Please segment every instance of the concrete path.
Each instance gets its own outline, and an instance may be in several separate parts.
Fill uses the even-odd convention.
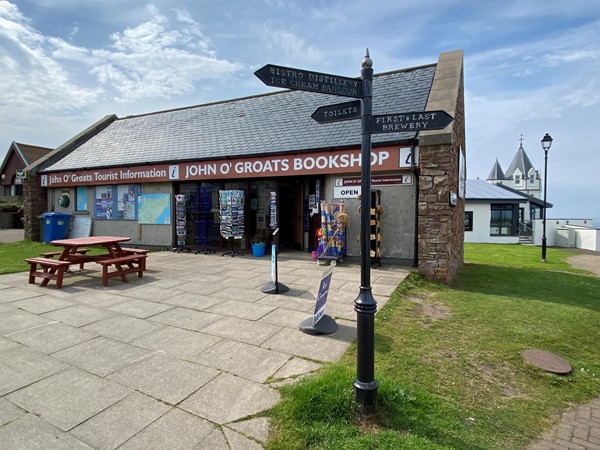
[[[320,363],[338,360],[356,336],[353,302],[359,290],[360,266],[346,263],[335,266],[326,312],[335,318],[340,329],[330,336],[311,336],[298,331],[299,323],[311,316],[323,267],[301,253],[279,259],[279,280],[291,289],[284,295],[262,294],[261,289],[270,279],[270,258],[238,257],[157,252],[149,255],[144,279],[129,275],[129,284],[113,277],[108,287],[102,287],[100,266],[91,263],[66,275],[63,289],[27,284],[27,273],[0,275],[0,449],[209,449],[261,449],[268,438],[269,420],[255,416],[279,402],[278,386],[292,382],[320,368]],[[381,308],[409,270],[388,265],[371,271],[373,292]]]

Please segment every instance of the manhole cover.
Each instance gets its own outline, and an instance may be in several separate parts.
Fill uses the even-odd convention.
[[[527,362],[548,372],[563,375],[571,373],[572,367],[568,362],[556,354],[536,349],[523,350],[522,354]]]

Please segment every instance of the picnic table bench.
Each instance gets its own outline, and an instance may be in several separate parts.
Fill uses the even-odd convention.
[[[49,252],[44,252],[40,253],[41,256],[45,258],[54,258],[54,256],[60,256],[62,253],[62,251],[53,251]],[[79,248],[72,254],[84,256],[89,252],[89,249],[85,248]],[[81,260],[79,263],[80,267],[81,270],[82,268],[83,270],[85,261]],[[76,264],[78,262],[76,262],[72,264]]]
[[[126,255],[109,258],[96,261],[98,264],[102,265],[102,278],[104,286],[108,286],[108,279],[116,276],[120,276],[123,282],[128,282],[126,274],[137,272],[139,278],[142,278],[145,267],[146,254],[126,254]],[[115,266],[115,270],[109,271],[111,266]]]
[[[121,247],[121,249],[122,253],[126,255],[133,254],[138,254],[147,255],[149,252],[149,250],[145,249],[130,248],[126,247]]]
[[[29,284],[35,284],[35,278],[44,278],[40,286],[45,286],[52,280],[56,281],[57,288],[62,288],[63,279],[65,270],[72,264],[68,261],[60,260],[55,260],[51,258],[29,258],[24,260],[30,265],[29,274]],[[39,264],[41,271],[37,269]]]

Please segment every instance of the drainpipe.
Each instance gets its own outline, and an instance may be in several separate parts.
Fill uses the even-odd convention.
[[[418,255],[418,244],[419,238],[418,234],[419,216],[419,173],[415,164],[415,148],[416,144],[414,140],[411,146],[411,171],[413,175],[414,184],[415,188],[415,203],[414,226],[414,247],[413,252],[414,254],[412,267],[418,267],[419,256]]]

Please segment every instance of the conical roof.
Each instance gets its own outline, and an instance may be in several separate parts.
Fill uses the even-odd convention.
[[[495,163],[487,179],[487,181],[494,180],[502,180],[506,179],[506,177],[499,163],[498,159],[496,159]]]
[[[529,171],[533,166],[524,149],[521,143],[513,160],[509,166],[506,172],[506,177],[512,177],[517,168],[519,169],[523,175],[528,175]]]

